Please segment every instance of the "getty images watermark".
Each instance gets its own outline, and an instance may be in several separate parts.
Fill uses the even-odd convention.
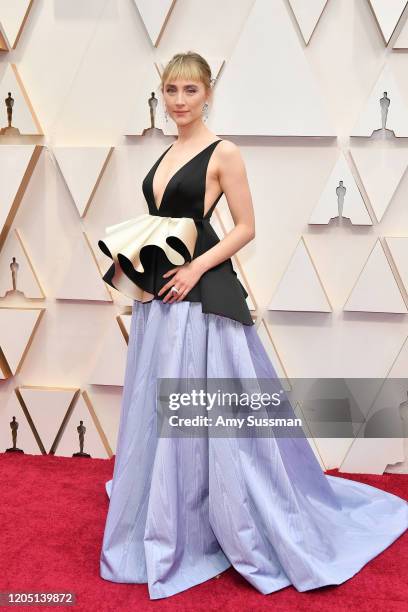
[[[158,378],[156,390],[157,432],[159,437],[232,437],[296,437],[351,438],[360,437],[389,438],[402,438],[408,436],[404,426],[408,421],[408,379],[346,379],[338,378],[310,379],[232,378]]]

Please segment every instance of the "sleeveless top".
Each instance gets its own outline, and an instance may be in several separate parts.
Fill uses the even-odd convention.
[[[206,147],[189,160],[172,175],[165,187],[159,208],[156,204],[153,191],[153,179],[160,162],[173,145],[167,148],[146,175],[142,183],[142,190],[148,206],[149,215],[160,217],[170,217],[176,220],[181,217],[193,220],[197,233],[192,260],[221,242],[210,222],[211,215],[223,193],[218,196],[204,216],[204,206],[207,169],[212,152],[222,139],[218,139]],[[204,272],[197,283],[184,297],[182,301],[201,302],[203,313],[211,313],[227,317],[247,325],[254,325],[246,300],[248,294],[238,278],[232,264],[231,257]],[[162,249],[150,245],[145,247],[143,258],[143,273],[132,279],[143,290],[151,294],[153,299],[163,299],[170,289],[159,296],[158,292],[172,277],[163,278],[164,273],[176,266],[168,260]],[[116,288],[112,281],[115,273],[114,263],[103,276],[104,281]],[[109,253],[100,240],[98,244],[105,254]],[[131,277],[131,269],[126,274]],[[127,222],[118,225],[125,226]]]

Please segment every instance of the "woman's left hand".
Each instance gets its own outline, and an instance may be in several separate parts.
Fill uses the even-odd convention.
[[[172,303],[182,301],[189,291],[197,284],[203,273],[193,261],[171,269],[164,274],[163,277],[167,277],[174,274],[168,282],[162,287],[158,293],[159,296],[174,286],[180,291],[178,293],[169,291],[161,301]]]

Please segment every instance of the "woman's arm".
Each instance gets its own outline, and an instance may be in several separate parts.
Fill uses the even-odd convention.
[[[225,140],[217,147],[217,158],[219,162],[218,177],[221,188],[226,197],[235,226],[219,243],[192,261],[190,265],[198,269],[202,274],[213,267],[232,256],[255,237],[255,219],[251,195],[245,166],[239,149],[234,143]]]

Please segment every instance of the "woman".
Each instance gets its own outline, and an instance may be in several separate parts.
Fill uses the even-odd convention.
[[[305,437],[265,437],[161,436],[157,434],[156,379],[279,379],[256,332],[245,298],[247,294],[234,272],[230,257],[254,237],[254,214],[245,169],[238,148],[231,142],[219,139],[203,123],[202,112],[212,97],[210,67],[197,53],[176,54],[163,71],[162,90],[167,112],[178,126],[178,140],[159,157],[143,181],[143,190],[150,212],[112,227],[98,246],[115,261],[103,278],[112,286],[134,298],[118,440],[113,479],[106,484],[110,501],[101,554],[100,574],[103,579],[121,583],[147,583],[151,600],[169,596],[214,577],[231,565],[264,595],[292,584],[299,592],[346,581],[402,534],[408,526],[408,504],[398,497],[361,483],[324,474]],[[236,225],[220,242],[209,221],[210,216],[224,192]]]

